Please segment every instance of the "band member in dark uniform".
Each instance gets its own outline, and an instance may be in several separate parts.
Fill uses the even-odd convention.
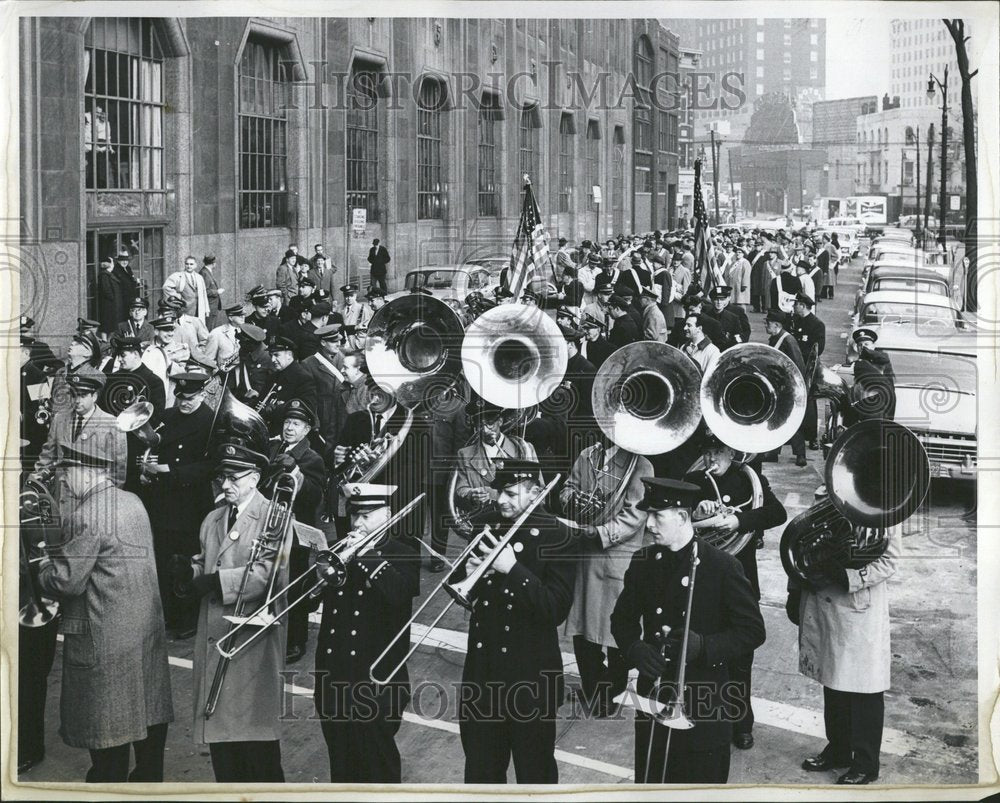
[[[629,305],[623,297],[618,295],[612,295],[608,305],[609,312],[613,320],[607,342],[615,349],[641,340],[641,333],[638,325],[628,314]]]
[[[660,676],[675,680],[659,685],[660,702],[667,703],[675,697],[677,671],[685,623],[689,626],[685,688],[681,690],[687,714],[695,726],[685,731],[654,725],[649,715],[637,711],[635,727],[635,779],[637,783],[724,783],[728,781],[733,718],[724,693],[729,680],[727,662],[759,647],[765,640],[764,623],[752,589],[737,559],[694,537],[691,512],[701,492],[697,485],[676,480],[645,478],[646,494],[637,507],[647,513],[646,530],[653,543],[637,551],[625,575],[623,589],[611,617],[611,629],[619,648],[639,671],[638,694],[648,696]],[[698,550],[692,609],[686,616],[694,548]]]
[[[173,630],[177,638],[190,638],[195,632],[198,606],[196,601],[178,599],[174,594],[168,565],[172,555],[181,554],[189,558],[199,552],[197,537],[199,526],[213,506],[211,479],[213,464],[207,453],[214,410],[203,403],[208,376],[200,373],[183,373],[173,377],[176,405],[165,412],[148,461],[141,463],[141,494],[153,526],[153,539],[165,619],[168,629]]]
[[[724,285],[713,287],[709,294],[712,304],[704,309],[704,313],[718,322],[721,328],[726,348],[742,343],[750,342],[750,324],[745,312],[739,307],[730,307],[731,288]]]
[[[105,386],[100,405],[105,411],[116,414],[133,402],[141,398],[153,405],[153,416],[149,422],[155,426],[159,421],[165,410],[165,391],[162,381],[149,367],[142,362],[142,356],[145,346],[138,338],[121,338],[116,341],[115,347],[119,359],[120,369],[111,373]]]
[[[648,458],[628,452],[602,437],[600,442],[581,451],[559,495],[564,513],[580,525],[579,560],[573,604],[567,620],[566,633],[572,635],[584,702],[598,718],[613,714],[612,700],[626,689],[627,665],[610,632],[610,614],[621,591],[622,579],[634,552],[642,546],[646,516],[635,507],[644,495],[643,479],[654,475]]]
[[[860,417],[879,417],[890,421],[894,419],[896,404],[893,367],[889,355],[874,346],[878,336],[875,330],[864,327],[855,330],[851,335],[858,347],[858,358],[853,364],[853,374],[857,391],[852,394],[852,406],[854,413]]]
[[[258,285],[248,293],[248,298],[254,310],[246,316],[245,323],[258,327],[264,330],[268,339],[277,334],[281,324],[279,317],[272,311],[270,297],[263,285]]]
[[[581,325],[585,338],[580,345],[580,354],[598,370],[610,354],[615,351],[615,347],[610,344],[604,334],[602,322],[588,313],[583,313]]]
[[[798,343],[787,328],[790,324],[790,315],[776,308],[772,308],[765,315],[765,330],[769,336],[768,341],[769,345],[779,350],[793,361],[805,379],[808,387],[810,379],[806,376],[806,366],[801,352]],[[801,426],[789,440],[798,467],[804,467],[808,465],[805,455],[805,442]],[[776,462],[781,451],[781,446],[761,456],[762,462]]]
[[[312,526],[316,525],[326,479],[326,470],[322,458],[310,448],[308,436],[316,424],[314,413],[300,399],[291,399],[282,410],[283,422],[280,436],[271,439],[269,459],[272,466],[283,471],[298,470],[303,477],[293,506],[294,516],[298,522]],[[296,663],[304,654],[308,637],[308,605],[300,604],[289,614],[286,664]],[[309,548],[293,540],[289,560],[289,569],[291,577],[300,577],[308,568]],[[295,599],[303,589],[297,585],[289,593],[289,599]],[[271,496],[268,482],[261,489],[265,496]]]
[[[809,296],[801,292],[796,295],[791,331],[798,344],[804,360],[808,362],[811,354],[815,351],[817,358],[824,353],[826,332],[824,323],[813,312],[814,300]],[[801,430],[803,438],[808,441],[809,449],[818,450],[818,415],[816,397],[810,392],[807,402],[807,407]]]
[[[754,535],[736,555],[758,601],[760,597],[757,561],[757,550],[764,547],[764,531],[782,524],[788,519],[782,504],[774,495],[758,464],[745,467],[734,461],[735,450],[721,442],[714,434],[708,432],[703,442],[703,461],[712,478],[705,471],[691,472],[684,480],[701,487],[701,491],[694,513],[695,533],[704,533],[708,528],[725,533],[727,537],[749,533]],[[734,684],[733,700],[739,705],[741,716],[734,724],[733,744],[740,749],[750,749],[754,743],[752,732],[754,717],[751,702],[751,672],[753,656],[752,651],[729,662],[729,675]],[[762,503],[754,508],[753,487],[746,470],[755,472],[760,483]],[[721,509],[715,489],[717,485],[723,506],[736,509],[731,512]]]
[[[557,711],[563,697],[562,661],[559,646],[558,629],[570,611],[576,568],[575,550],[564,526],[548,513],[536,508],[492,563],[492,572],[477,585],[469,632],[469,647],[464,668],[458,716],[465,759],[465,783],[504,783],[512,757],[517,783],[558,783],[558,771],[554,755]],[[539,466],[536,462],[508,460],[496,475],[492,487],[499,492],[497,527],[465,565],[472,572],[503,535],[506,527],[523,513],[542,491],[538,480]]]
[[[48,428],[52,420],[51,400],[46,401],[42,398],[48,391],[48,377],[42,369],[31,360],[31,350],[35,341],[32,336],[21,334],[20,339],[21,372],[20,377],[20,433],[22,441],[21,452],[21,467],[23,472],[31,472],[42,446],[46,440]],[[49,419],[39,421],[39,411],[44,406]]]
[[[295,343],[287,338],[276,336],[269,341],[268,346],[274,372],[272,383],[261,399],[264,408],[259,411],[273,433],[277,430],[281,423],[280,412],[284,404],[294,398],[299,399],[311,409],[315,409],[317,400],[315,384],[310,374],[295,358]]]
[[[240,347],[239,361],[232,371],[229,387],[237,399],[251,406],[255,406],[272,383],[274,373],[270,356],[264,343],[266,336],[265,330],[256,325],[245,323],[237,326],[236,337]]]
[[[323,611],[316,655],[315,702],[330,760],[330,781],[334,783],[401,783],[401,758],[394,740],[411,693],[405,663],[388,685],[375,686],[369,678],[370,669],[380,678],[385,678],[400,661],[410,647],[409,633],[397,640],[395,647],[376,665],[377,658],[410,618],[413,598],[419,594],[420,557],[412,538],[402,536],[409,524],[402,521],[399,531],[392,532],[369,552],[348,563],[347,580],[342,587],[327,586],[322,593]],[[353,484],[346,499],[351,523],[346,539],[364,536],[386,522],[391,516],[389,499],[396,490],[394,486],[367,484]]]
[[[265,551],[261,560],[247,569],[254,541],[265,532],[270,504],[257,488],[268,458],[238,442],[222,442],[214,456],[218,461],[216,478],[221,484],[225,503],[207,513],[199,532],[200,551],[192,560],[180,555],[172,561],[174,578],[180,592],[201,601],[194,654],[193,737],[197,745],[208,745],[217,783],[284,782],[280,746],[280,718],[284,700],[283,676],[286,637],[281,619],[262,638],[232,659],[214,713],[206,719],[205,710],[219,659],[216,643],[227,635],[232,624],[225,617],[234,615],[244,575],[248,575],[243,597],[250,612],[262,602],[271,575],[275,571],[275,589],[288,585],[288,571],[285,559],[275,568],[275,551]]]
[[[167,648],[160,601],[156,592],[156,570],[149,519],[137,497],[116,487],[111,478],[112,462],[92,440],[64,450],[57,467],[62,472],[67,491],[63,500],[72,500],[63,527],[46,531],[57,539],[46,544],[47,557],[39,567],[38,580],[43,591],[62,602],[60,630],[64,637],[60,721],[60,735],[68,746],[88,748],[92,759],[86,782],[163,781],[164,749],[168,725],[173,716]],[[131,752],[135,751],[136,765],[130,773]]]
[[[112,345],[119,338],[131,338],[138,339],[144,347],[149,345],[154,339],[154,331],[152,325],[147,320],[149,304],[146,299],[138,297],[133,299],[129,307],[128,319],[118,323],[111,338]]]

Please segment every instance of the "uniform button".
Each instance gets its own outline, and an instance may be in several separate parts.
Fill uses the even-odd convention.
[[[363,589],[359,589],[358,594],[358,596],[362,596],[363,594]]]
[[[476,648],[482,648],[482,642],[477,642],[476,646],[478,647]]]
[[[661,607],[657,607],[655,613],[658,615],[662,614],[662,609]]]
[[[355,610],[354,613],[355,616],[359,616],[359,611],[357,610]]]
[[[331,654],[332,653],[332,649],[331,648],[327,648],[326,651],[327,654]]]
[[[332,614],[337,614],[337,609],[333,609],[332,612]]]
[[[343,590],[339,590],[338,592],[338,596],[343,596]]]
[[[487,585],[492,585],[492,579],[487,579]]]
[[[356,651],[352,650],[351,649],[350,654],[351,656],[355,656],[356,655]]]
[[[183,444],[178,444],[177,447],[178,449],[182,449],[183,448]]]
[[[507,648],[506,647],[502,647],[501,650],[502,653],[506,653],[507,652]]]
[[[686,588],[689,584],[689,577],[686,576],[681,579],[681,585]]]
[[[222,563],[220,559],[216,564],[217,568],[220,567],[221,567]]]
[[[333,629],[331,628],[329,632],[330,632],[331,635],[335,634],[335,629]]]
[[[507,604],[506,609],[508,610],[512,610],[512,606],[511,604]]]
[[[488,600],[484,600],[483,603],[483,607],[488,606]]]
[[[505,625],[504,628],[505,632],[509,632],[510,631],[510,627],[509,625]]]
[[[351,636],[355,636],[356,634],[356,630],[352,630],[351,632]]]

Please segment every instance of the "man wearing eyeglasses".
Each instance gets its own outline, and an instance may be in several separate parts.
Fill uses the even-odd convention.
[[[200,601],[194,656],[193,735],[196,745],[208,744],[217,783],[285,782],[281,764],[279,716],[282,710],[284,657],[286,638],[283,620],[275,624],[257,641],[231,660],[213,713],[206,718],[206,707],[220,657],[216,647],[229,631],[241,588],[246,611],[254,611],[264,600],[276,559],[281,560],[274,582],[275,589],[287,586],[288,572],[283,547],[265,551],[257,562],[249,566],[254,541],[263,535],[268,517],[269,502],[257,488],[267,463],[267,457],[236,441],[222,443],[214,455],[218,462],[215,478],[221,485],[224,503],[210,512],[199,529],[200,552],[192,558],[176,555],[172,562],[176,592]]]

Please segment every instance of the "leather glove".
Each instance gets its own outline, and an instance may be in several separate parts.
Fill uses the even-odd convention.
[[[660,677],[667,668],[667,662],[656,647],[639,640],[629,648],[628,657],[630,664],[636,666],[640,674],[654,678]]]
[[[691,630],[688,637],[688,647],[686,657],[686,663],[690,664],[697,660],[701,655],[703,651],[703,637],[695,631]],[[665,642],[665,646],[666,656],[673,661],[679,660],[681,651],[683,634],[681,629],[679,629],[668,636]]]
[[[184,555],[178,554],[173,554],[170,560],[170,573],[175,583],[182,584],[190,582],[194,573],[190,558]]]
[[[796,588],[788,590],[788,596],[786,600],[785,609],[789,620],[797,626],[800,625],[801,605],[801,590]]]
[[[272,466],[275,470],[288,472],[293,470],[296,465],[294,458],[286,452],[278,455],[272,462]]]
[[[189,585],[190,591],[189,595],[199,598],[211,593],[216,592],[221,595],[221,582],[218,573],[213,573],[205,575],[201,575],[193,579]]]

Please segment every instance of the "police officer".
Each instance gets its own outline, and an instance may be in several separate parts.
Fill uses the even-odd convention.
[[[289,339],[281,336],[275,336],[269,341],[268,346],[274,372],[271,385],[261,398],[264,404],[261,414],[268,423],[272,431],[276,431],[281,422],[280,417],[280,409],[284,403],[294,398],[299,399],[311,409],[316,407],[316,391],[315,384],[310,374],[295,358],[295,343]]]
[[[384,679],[400,662],[409,648],[409,633],[405,634],[379,664],[374,662],[410,618],[413,598],[420,593],[420,557],[409,534],[412,523],[402,522],[370,551],[349,563],[343,586],[327,585],[322,596],[323,610],[316,655],[315,703],[329,755],[331,783],[401,783],[401,758],[394,739],[410,696],[410,685],[405,663],[389,684],[375,686],[369,678],[370,671]],[[394,485],[354,484],[347,498],[350,528],[343,540],[362,537],[386,522],[391,516],[390,499],[397,489]]]
[[[745,311],[739,305],[730,305],[731,293],[731,288],[724,285],[719,285],[711,289],[709,294],[712,305],[705,309],[706,314],[718,321],[722,329],[728,347],[733,345],[750,342],[750,324]]]
[[[648,714],[637,712],[635,726],[635,782],[640,783],[727,783],[734,712],[727,709],[724,693],[729,680],[727,662],[757,648],[765,639],[764,623],[751,586],[737,559],[694,537],[691,512],[701,492],[697,485],[671,479],[645,478],[645,496],[637,507],[647,513],[646,533],[654,542],[636,551],[625,574],[623,589],[611,617],[611,630],[619,649],[625,652],[629,665],[639,668],[638,695],[649,696],[661,675],[669,682],[658,685],[658,701],[668,703],[675,698],[677,669],[685,623],[689,626],[685,687],[682,691],[687,716],[695,723],[688,731],[655,726]],[[694,582],[692,610],[686,613],[691,583]],[[696,558],[698,562],[694,578],[691,571]]]
[[[477,584],[470,622],[468,654],[465,661],[458,715],[465,758],[465,783],[505,783],[507,769],[512,757],[517,783],[558,783],[558,771],[554,755],[557,711],[564,694],[558,627],[565,621],[571,606],[577,561],[567,530],[550,514],[536,507],[491,563],[492,571]],[[491,487],[498,491],[498,517],[494,534],[485,535],[478,552],[466,563],[466,571],[474,571],[512,523],[526,511],[543,490],[538,478],[540,467],[537,462],[509,460],[497,472]]]
[[[213,506],[211,479],[213,464],[207,453],[214,412],[204,402],[204,391],[209,378],[206,373],[179,373],[173,379],[176,406],[165,411],[148,460],[140,464],[142,488],[140,494],[148,512],[153,529],[153,540],[166,624],[180,639],[191,638],[196,626],[197,602],[176,599],[167,566],[173,553],[191,557],[199,552],[198,531],[201,523]]]
[[[736,450],[723,443],[712,433],[707,433],[701,446],[705,471],[692,472],[683,479],[701,488],[695,512],[695,533],[711,528],[727,533],[727,537],[749,533],[754,535],[736,555],[758,601],[760,597],[756,551],[764,547],[764,531],[784,523],[788,517],[784,508],[774,495],[759,465],[743,465],[734,461]],[[751,702],[751,672],[753,656],[752,651],[729,662],[729,674],[734,683],[734,699],[739,705],[741,717],[734,723],[733,743],[740,749],[750,749],[754,743],[752,732],[754,718]],[[754,472],[760,484],[762,499],[760,506],[754,508],[752,479],[747,472]],[[720,511],[720,495],[722,505],[736,509],[732,512]]]

